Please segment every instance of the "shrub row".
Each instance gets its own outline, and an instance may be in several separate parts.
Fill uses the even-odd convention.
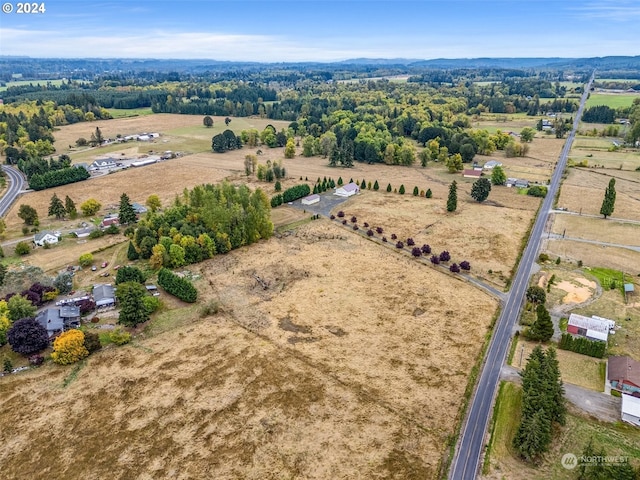
[[[52,170],[42,174],[36,174],[31,177],[29,181],[29,187],[34,190],[41,190],[85,180],[90,176],[89,172],[85,169],[81,167],[71,167],[58,170]]]
[[[159,272],[158,277],[158,284],[169,293],[186,302],[191,303],[195,302],[197,298],[197,291],[191,282],[175,274],[171,271],[163,267]]]
[[[596,341],[592,341],[582,337],[574,337],[568,333],[563,333],[558,346],[561,349],[567,350],[593,357],[598,358],[603,358],[606,348],[606,342]]]

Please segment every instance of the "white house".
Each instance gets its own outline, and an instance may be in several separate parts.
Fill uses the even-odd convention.
[[[360,187],[355,183],[350,183],[337,188],[334,194],[340,196],[345,197],[349,197],[356,194],[360,192]]]
[[[52,245],[58,243],[60,240],[60,232],[43,231],[35,234],[33,242],[38,246],[43,246],[46,244]]]
[[[312,205],[320,202],[320,196],[317,194],[312,194],[302,199],[301,203],[303,204],[301,205]]]
[[[502,166],[502,163],[498,161],[494,160],[491,160],[485,163],[483,168],[486,170],[491,170],[498,166]]]
[[[569,317],[567,328],[567,332],[575,335],[579,335],[585,337],[590,340],[597,340],[606,342],[608,338],[608,334],[615,328],[615,321],[594,316],[590,318],[573,313]]]
[[[624,421],[640,427],[640,398],[635,397],[631,395],[623,394],[622,397],[621,419]]]
[[[117,163],[115,159],[111,158],[106,158],[102,159],[97,159],[89,166],[89,170],[103,170],[113,168],[115,168]]]

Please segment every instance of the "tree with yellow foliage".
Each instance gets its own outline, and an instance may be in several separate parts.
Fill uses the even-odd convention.
[[[9,311],[7,303],[5,300],[0,300],[0,346],[1,346],[7,343],[7,332],[11,325],[11,321],[8,315]]]
[[[63,365],[74,363],[88,356],[90,354],[84,344],[84,333],[81,331],[76,329],[72,329],[64,332],[55,339],[53,345],[54,350],[51,356],[52,360],[56,363]]]

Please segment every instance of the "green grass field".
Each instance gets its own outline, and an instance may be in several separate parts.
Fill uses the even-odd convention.
[[[45,85],[50,82],[54,86],[61,86],[63,79],[48,80],[44,80],[23,80],[13,81],[7,82],[5,86],[0,86],[0,91],[5,91],[7,88],[17,86],[34,84],[32,85]]]
[[[121,109],[111,108],[107,109],[113,118],[120,118],[140,116],[149,115],[153,114],[151,108],[126,109]]]
[[[640,94],[612,94],[592,93],[586,103],[587,108],[598,105],[605,105],[615,109],[622,107],[630,107],[635,99],[640,98]]]

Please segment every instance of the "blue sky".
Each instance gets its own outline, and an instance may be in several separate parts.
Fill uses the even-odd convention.
[[[10,0],[14,12],[0,14],[0,54],[5,55],[26,55],[34,57],[171,58],[191,58],[248,61],[337,61],[355,57],[386,58],[566,57],[584,57],[640,54],[640,0],[540,0],[534,1],[512,0],[438,0],[389,1],[375,0],[284,1],[204,0],[44,0],[46,13],[16,14],[16,1]]]

